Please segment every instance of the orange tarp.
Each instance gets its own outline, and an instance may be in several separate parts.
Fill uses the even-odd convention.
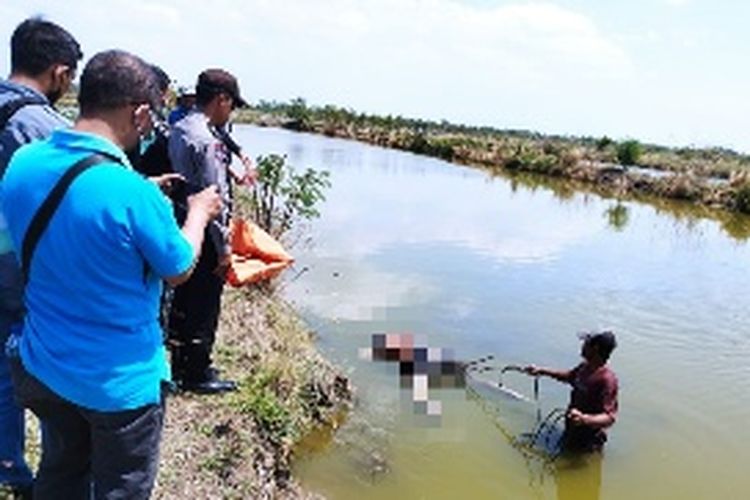
[[[256,224],[240,219],[234,219],[232,224],[231,243],[232,250],[231,263],[227,273],[227,281],[233,286],[238,287],[248,284],[271,279],[277,276],[293,262],[293,257],[285,251],[282,245]]]

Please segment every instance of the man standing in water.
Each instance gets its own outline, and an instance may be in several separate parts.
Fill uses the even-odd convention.
[[[571,385],[572,390],[566,418],[565,429],[562,439],[562,447],[564,451],[584,453],[601,451],[607,439],[606,430],[615,423],[618,406],[618,379],[606,363],[616,346],[616,336],[610,331],[599,332],[582,335],[583,344],[581,350],[584,361],[571,370],[555,370],[532,365],[525,368],[526,373],[535,376],[546,376]]]

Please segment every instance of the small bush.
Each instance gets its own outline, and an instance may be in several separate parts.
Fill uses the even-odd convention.
[[[250,201],[254,214],[254,221],[269,233],[278,238],[289,230],[301,219],[312,219],[319,216],[317,204],[325,199],[324,190],[330,186],[328,172],[309,169],[300,174],[286,163],[286,156],[272,155],[257,158],[258,179],[254,186]]]
[[[639,142],[635,140],[630,140],[620,143],[617,147],[617,159],[620,164],[625,165],[638,165],[643,152],[643,148]]]
[[[596,146],[597,150],[602,151],[609,147],[610,145],[615,144],[613,140],[607,136],[603,136],[603,137],[598,140],[597,139]]]

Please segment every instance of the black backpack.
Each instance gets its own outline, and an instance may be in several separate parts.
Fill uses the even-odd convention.
[[[13,99],[0,106],[0,130],[4,129],[7,123],[14,114],[22,108],[28,105],[44,105],[48,102],[39,96],[26,95],[16,99]]]

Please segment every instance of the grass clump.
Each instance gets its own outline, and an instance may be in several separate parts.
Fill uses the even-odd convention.
[[[252,416],[261,430],[266,433],[268,438],[277,443],[291,442],[298,438],[298,430],[294,424],[290,411],[284,403],[280,400],[274,387],[278,386],[278,375],[270,372],[260,372],[247,377],[240,385],[239,391],[233,395],[230,405],[238,411],[243,414]]]

